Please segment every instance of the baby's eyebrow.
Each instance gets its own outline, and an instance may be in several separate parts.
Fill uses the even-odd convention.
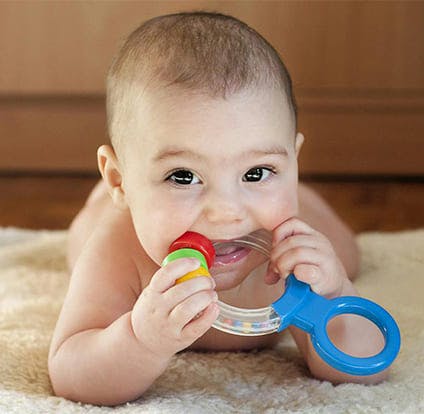
[[[268,149],[264,149],[256,150],[255,149],[246,151],[240,154],[241,159],[242,158],[246,158],[256,156],[275,155],[279,155],[287,157],[288,155],[286,148],[278,146],[279,147],[272,147]]]
[[[181,157],[182,158],[190,158],[195,160],[204,161],[207,157],[207,155],[203,155],[199,153],[193,151],[189,149],[185,149],[173,147],[169,147],[164,149],[160,151],[153,157],[153,161],[157,162],[161,162],[168,159]],[[261,149],[255,149],[247,150],[237,155],[237,159],[244,159],[253,157],[257,156],[276,155],[287,157],[288,153],[284,147],[280,146],[273,146],[273,147]]]
[[[203,160],[205,158],[200,154],[196,153],[190,150],[179,149],[173,148],[168,148],[160,151],[154,156],[153,161],[158,162],[160,162],[170,158],[179,158],[177,157],[191,158],[199,160]]]

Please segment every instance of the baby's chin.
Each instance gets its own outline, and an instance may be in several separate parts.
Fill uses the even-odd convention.
[[[217,292],[222,291],[227,291],[235,288],[240,286],[243,282],[245,278],[240,278],[240,275],[236,272],[229,272],[225,273],[222,273],[214,275],[212,273],[212,277],[214,278],[216,285],[216,290]]]

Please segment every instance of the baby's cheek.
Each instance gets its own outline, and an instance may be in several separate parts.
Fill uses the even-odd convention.
[[[144,217],[137,216],[133,213],[133,218],[134,228],[138,239],[141,246],[146,253],[158,266],[167,253],[167,246],[163,243],[162,236],[163,231],[157,226],[155,226],[156,220],[151,217],[144,216]]]
[[[276,227],[285,221],[293,217],[297,216],[298,212],[298,206],[297,195],[295,196],[291,195],[290,197],[280,197],[264,202],[264,206],[268,206],[263,209],[263,213],[262,217],[263,227],[268,230],[271,231]]]
[[[136,234],[143,248],[147,254],[156,264],[160,265],[168,253],[168,249],[172,242],[178,238],[190,228],[186,223],[182,223],[181,220],[178,220],[171,214],[162,215],[157,213],[144,218],[142,217],[134,220]]]

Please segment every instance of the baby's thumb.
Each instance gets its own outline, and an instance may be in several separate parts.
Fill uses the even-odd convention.
[[[269,263],[264,278],[264,282],[269,285],[272,285],[276,283],[280,280],[281,277],[279,273],[278,273],[273,270],[272,269],[271,263]]]

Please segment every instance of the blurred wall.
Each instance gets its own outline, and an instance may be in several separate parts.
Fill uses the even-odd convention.
[[[47,171],[90,172],[96,170],[96,147],[107,141],[104,105],[104,85],[107,68],[122,38],[143,21],[156,15],[185,10],[203,9],[231,14],[247,22],[268,39],[281,54],[292,76],[300,112],[299,128],[305,135],[307,140],[302,151],[300,163],[303,174],[363,174],[424,175],[424,2],[347,2],[184,1],[32,2],[2,1],[0,5],[0,171]]]

